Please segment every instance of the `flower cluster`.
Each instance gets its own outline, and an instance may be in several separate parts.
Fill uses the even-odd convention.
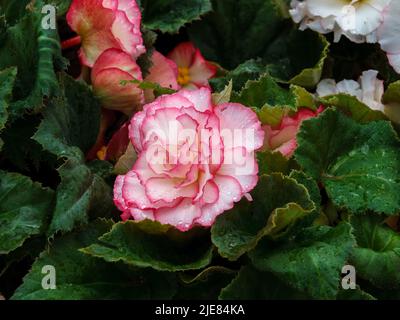
[[[336,42],[339,41],[342,35],[357,43],[379,43],[388,56],[389,61],[395,70],[400,74],[400,42],[395,40],[400,30],[400,2],[396,0],[376,0],[372,1],[352,0],[345,1],[341,0],[328,0],[324,1],[316,0],[306,0],[302,1],[292,0],[290,14],[295,22],[300,24],[300,29],[303,30],[308,28],[323,34],[334,32]]]
[[[89,154],[116,162],[128,150],[134,154],[131,158],[135,160],[126,174],[119,175],[114,186],[114,202],[123,213],[121,218],[138,220],[149,219],[172,225],[185,232],[196,225],[211,226],[218,215],[229,209],[244,197],[251,200],[250,191],[256,186],[258,179],[258,167],[254,153],[263,147],[264,133],[255,111],[243,105],[235,103],[213,104],[209,79],[216,75],[217,67],[205,60],[200,51],[190,42],[181,43],[166,56],[157,51],[152,52],[148,75],[144,79],[136,58],[146,52],[140,31],[141,13],[135,0],[73,0],[67,16],[68,25],[78,34],[81,41],[79,55],[82,65],[91,68],[90,80],[94,93],[100,100],[104,108],[122,112],[131,117],[114,135],[105,148],[105,131],[115,119],[110,113],[103,113],[103,119],[98,141]],[[143,90],[138,84],[144,80],[178,92],[156,98],[152,89]],[[128,147],[129,139],[134,149]],[[122,79],[129,85],[121,85]],[[294,135],[298,127],[293,130]]]
[[[156,51],[152,55],[151,60],[152,64],[149,75],[143,80],[142,71],[137,63],[137,58],[146,52],[141,33],[141,11],[135,0],[73,0],[67,15],[67,21],[72,30],[78,34],[78,39],[81,44],[79,54],[81,65],[91,68],[91,81],[95,94],[101,102],[104,108],[120,111],[130,116],[136,111],[140,109],[144,102],[151,102],[155,98],[153,93],[148,90],[142,90],[135,81],[129,82],[130,80],[155,82],[164,87],[176,90],[184,87],[194,89],[204,86],[208,86],[208,80],[216,74],[216,67],[205,60],[199,51],[190,43],[183,43],[178,46],[166,57]],[[122,86],[121,81],[129,81],[126,85]]]

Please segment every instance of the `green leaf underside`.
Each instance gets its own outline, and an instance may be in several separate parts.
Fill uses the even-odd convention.
[[[95,299],[169,299],[175,294],[176,288],[175,275],[168,273],[162,273],[150,270],[136,269],[130,269],[123,265],[107,263],[79,252],[79,248],[87,246],[111,228],[112,222],[101,220],[92,223],[86,228],[62,237],[56,240],[49,250],[43,252],[33,265],[31,270],[24,278],[23,283],[16,291],[12,298],[16,300],[72,300]],[[42,286],[42,281],[45,275],[42,271],[43,266],[54,266],[56,273],[56,290],[45,290]]]
[[[306,173],[324,184],[329,196],[337,206],[345,207],[355,213],[360,213],[370,210],[390,214],[396,214],[400,209],[400,143],[390,123],[385,121],[372,122],[364,125],[355,122],[336,110],[330,109],[323,113],[320,117],[304,121],[297,139],[299,145],[295,153],[295,157]]]
[[[111,231],[99,238],[99,242],[90,245],[82,250],[84,252],[93,256],[102,258],[110,262],[121,261],[130,265],[141,267],[150,267],[157,270],[168,271],[179,271],[203,268],[211,262],[212,254],[212,246],[202,238],[200,239],[186,239],[185,243],[172,239],[169,233],[157,222],[146,221],[142,222],[127,221],[114,225]],[[156,234],[155,230],[162,230]]]
[[[52,211],[54,203],[54,192],[47,188],[43,188],[40,184],[32,182],[28,177],[17,174],[0,171],[0,254],[6,254],[21,246],[29,238],[34,235],[38,235],[44,231],[48,217]]]
[[[338,293],[340,273],[355,243],[354,238],[351,233],[351,226],[347,223],[342,223],[334,228],[324,226],[305,229],[302,236],[285,245],[275,247],[275,245],[265,239],[250,253],[250,257],[257,269],[271,272],[277,276],[283,281],[295,289],[305,293],[314,298],[319,299],[334,299]]]
[[[309,198],[307,190],[302,186],[297,184],[295,180],[285,177],[281,174],[273,174],[270,176],[262,176],[259,181],[257,186],[252,193],[253,201],[251,204],[247,202],[241,202],[232,210],[218,217],[211,230],[212,240],[217,247],[220,255],[231,260],[235,260],[248,251],[254,248],[260,239],[267,235],[277,237],[281,236],[288,232],[295,223],[308,217],[314,208],[314,204]]]

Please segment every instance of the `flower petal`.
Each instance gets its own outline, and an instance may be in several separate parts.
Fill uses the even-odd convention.
[[[220,128],[225,148],[231,148],[243,146],[249,151],[258,149],[263,146],[264,132],[261,128],[261,124],[256,114],[249,108],[237,103],[225,103],[215,107],[215,112],[220,120]]]
[[[188,68],[192,65],[193,58],[196,52],[196,49],[191,42],[184,42],[175,47],[168,55],[168,58],[172,60],[176,63],[178,67],[184,68]]]
[[[217,216],[233,207],[234,203],[239,201],[243,195],[241,187],[238,181],[234,177],[227,176],[217,175],[213,181],[214,181],[219,190],[219,197],[217,202],[203,206],[201,210],[201,217],[197,218],[195,222],[203,226],[211,226],[214,222]]]
[[[159,209],[155,212],[155,216],[156,220],[163,224],[169,224],[174,226],[181,231],[185,232],[190,229],[193,225],[196,218],[200,217],[202,212],[198,206],[192,203],[190,199],[183,199],[176,207],[168,208],[163,208]]]
[[[204,87],[194,91],[192,90],[183,89],[179,91],[180,96],[181,95],[190,101],[194,106],[196,110],[200,112],[204,112],[208,110],[211,111],[212,109],[212,101],[211,90],[207,88]]]

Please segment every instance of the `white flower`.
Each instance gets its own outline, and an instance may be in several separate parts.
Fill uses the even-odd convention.
[[[309,28],[315,31],[322,33],[335,32],[335,41],[339,41],[341,36],[344,35],[354,42],[374,42],[377,36],[374,34],[383,21],[383,13],[392,0],[306,0],[301,2],[293,0],[291,4],[292,8],[290,12],[294,21],[301,24],[301,29]]]
[[[397,73],[400,73],[400,0],[306,0],[302,1],[292,0],[290,12],[292,18],[295,22],[300,24],[300,30],[310,29],[322,34],[334,32],[334,41],[338,42],[343,35],[355,43],[379,43],[382,49],[387,53],[389,61]]]
[[[383,15],[384,19],[383,23],[378,30],[378,41],[380,44],[382,49],[387,52],[388,58],[390,63],[396,71],[398,73],[400,73],[400,0],[393,0],[385,11]]]
[[[352,80],[344,80],[337,83],[332,79],[325,79],[320,82],[317,87],[317,96],[322,97],[342,93],[348,94],[357,97],[357,99],[374,110],[379,110],[383,112],[385,108],[381,101],[384,93],[384,86],[383,81],[377,78],[378,71],[372,70],[364,71],[358,82]]]

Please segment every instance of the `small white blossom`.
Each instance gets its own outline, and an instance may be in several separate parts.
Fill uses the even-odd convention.
[[[378,72],[374,70],[367,70],[369,71],[364,71],[358,82],[353,80],[344,80],[337,83],[332,79],[325,79],[320,82],[317,87],[317,96],[322,97],[342,93],[348,94],[357,97],[357,99],[374,110],[384,111],[384,106],[381,101],[384,93],[384,86],[383,81],[377,78]]]

